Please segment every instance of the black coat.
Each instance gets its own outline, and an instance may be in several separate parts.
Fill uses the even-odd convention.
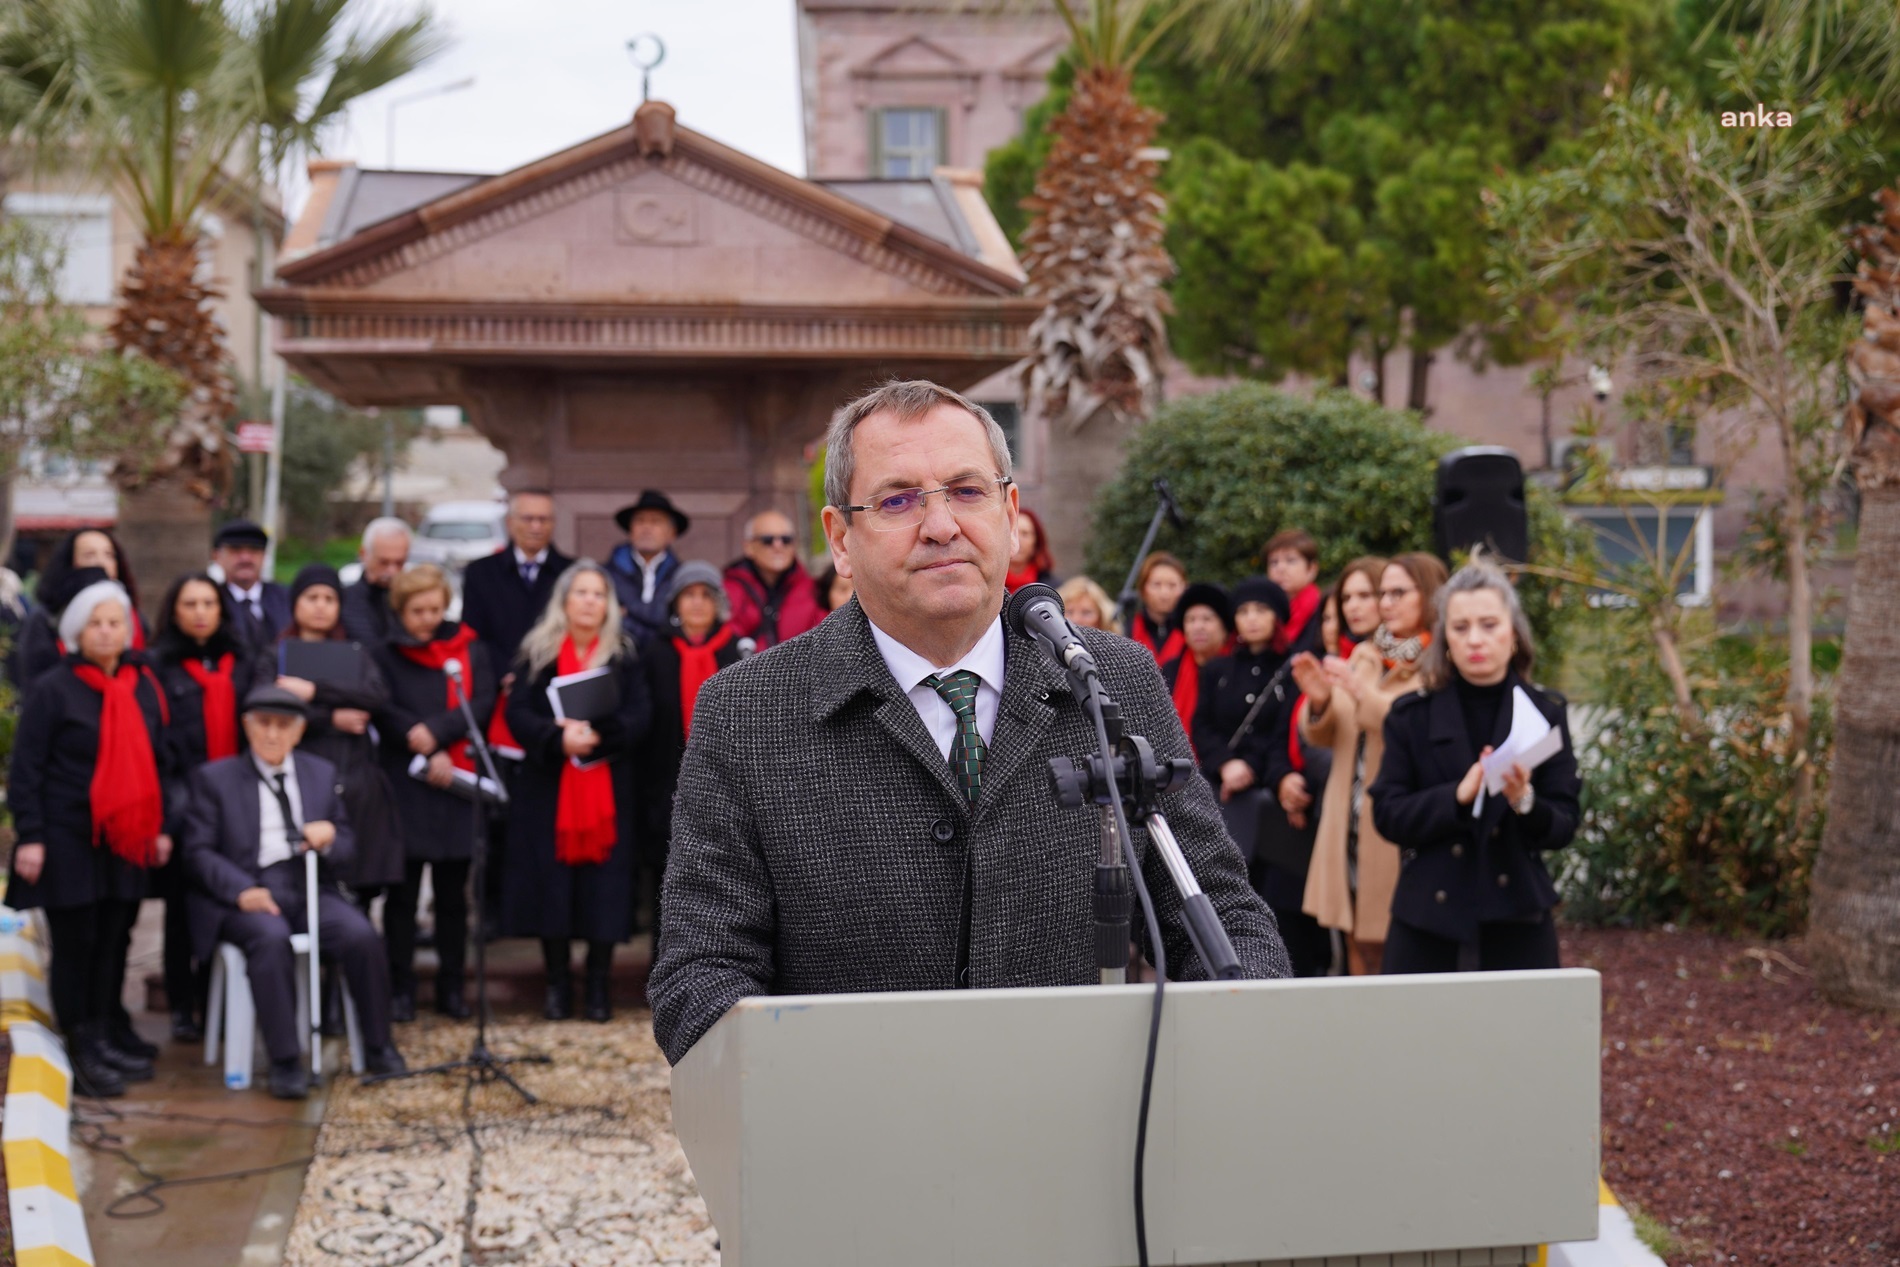
[[[387,586],[372,586],[367,581],[359,580],[344,588],[340,601],[340,618],[347,636],[367,648],[373,648],[389,640],[398,628],[389,600],[389,592]]]
[[[1476,942],[1482,923],[1534,919],[1557,904],[1557,895],[1541,854],[1568,845],[1578,828],[1580,782],[1563,697],[1525,683],[1512,671],[1508,686],[1523,686],[1540,713],[1563,733],[1564,749],[1531,772],[1535,803],[1530,813],[1520,817],[1499,797],[1486,796],[1481,817],[1456,802],[1456,788],[1485,744],[1501,744],[1512,726],[1509,690],[1493,736],[1470,736],[1455,687],[1401,696],[1386,719],[1384,756],[1378,778],[1369,789],[1374,823],[1381,835],[1401,849],[1401,870],[1394,898],[1393,917],[1414,927],[1462,942]]]
[[[19,716],[7,791],[17,842],[44,844],[46,858],[39,880],[29,883],[15,874],[8,876],[4,902],[15,909],[84,907],[108,899],[135,901],[145,896],[148,872],[119,858],[107,845],[94,846],[90,792],[98,751],[103,696],[74,675],[78,657],[69,657],[37,679],[27,694]],[[163,704],[157,687],[148,675],[136,689],[152,745],[161,791],[170,781],[162,729]],[[143,666],[143,659],[128,654],[128,662]]]
[[[1269,722],[1287,693],[1287,675],[1276,675],[1285,659],[1270,649],[1256,654],[1242,645],[1230,656],[1217,657],[1201,667],[1200,687],[1191,735],[1197,759],[1204,774],[1218,791],[1221,767],[1234,758],[1244,760],[1253,770],[1257,784],[1264,787],[1273,735]],[[1237,746],[1230,744],[1262,690],[1271,690],[1277,697],[1261,707],[1251,727]]]
[[[352,862],[338,866],[338,878],[355,889],[375,889],[400,883],[404,876],[403,838],[389,779],[378,761],[377,746],[370,733],[354,734],[337,729],[331,719],[336,709],[353,708],[369,712],[373,718],[386,713],[390,691],[374,658],[357,643],[362,654],[359,661],[360,680],[350,686],[316,683],[300,751],[322,758],[334,766],[354,831],[356,845]],[[253,686],[272,684],[278,676],[278,658],[261,656],[255,663]]]
[[[670,636],[662,636],[642,645],[641,654],[653,716],[638,768],[640,795],[645,808],[646,824],[640,840],[647,857],[654,866],[663,866],[670,838],[673,803],[686,740],[681,693],[681,660]],[[736,638],[715,654],[715,662],[721,671],[744,658]],[[716,625],[709,637],[717,634],[720,627]]]
[[[561,779],[569,766],[547,691],[556,671],[551,664],[528,679],[524,668],[510,696],[506,717],[525,754],[513,786],[508,848],[503,862],[502,925],[505,935],[621,942],[632,935],[637,842],[642,822],[637,772],[642,744],[648,733],[652,712],[643,665],[630,652],[612,664],[620,702],[614,715],[592,722],[602,741],[595,753],[610,762],[619,835],[608,859],[599,865],[569,866],[556,860],[555,825]]]
[[[259,604],[263,613],[261,620],[251,616],[248,604],[241,601],[233,593],[228,583],[222,587],[228,610],[233,613],[237,628],[243,639],[259,652],[274,645],[280,633],[291,625],[292,617],[289,589],[276,581],[264,580]]]
[[[178,844],[183,867],[190,881],[189,914],[193,955],[199,962],[208,962],[216,947],[221,917],[236,906],[240,892],[263,884],[259,865],[262,775],[248,754],[203,765],[190,777],[190,804]],[[351,865],[355,839],[335,770],[328,762],[301,750],[292,753],[304,823],[327,821],[335,826],[335,839],[319,857],[319,884],[333,887],[337,873]]]
[[[503,671],[513,664],[523,638],[545,609],[559,577],[574,561],[551,546],[532,587],[523,584],[512,547],[469,563],[464,572],[460,621],[473,629],[487,651],[492,665]]]
[[[166,694],[169,719],[165,729],[165,741],[168,751],[168,767],[174,788],[166,829],[175,836],[180,832],[188,794],[187,781],[194,770],[208,762],[204,691],[180,661],[167,655],[154,661],[154,671]],[[238,710],[254,679],[253,666],[260,655],[249,644],[239,640],[228,648],[234,656],[232,674],[234,710]],[[245,748],[240,716],[234,711],[233,723],[237,729],[239,752]]]
[[[465,739],[468,730],[460,708],[450,708],[445,674],[402,656],[395,640],[373,648],[372,654],[389,688],[389,703],[375,719],[380,738],[379,758],[393,790],[407,861],[467,860],[471,859],[475,804],[410,776],[408,769],[413,758],[406,735],[417,722],[426,725],[442,749]],[[497,693],[497,678],[479,641],[469,647],[467,673],[472,710],[479,724],[492,715]],[[444,622],[437,637],[452,637],[459,627],[453,622]]]

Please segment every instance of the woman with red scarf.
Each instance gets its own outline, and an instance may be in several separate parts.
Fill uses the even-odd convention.
[[[172,834],[181,834],[184,805],[183,786],[195,769],[209,762],[236,755],[242,746],[238,704],[250,685],[255,652],[238,636],[226,590],[204,573],[187,573],[169,587],[161,603],[152,650],[153,666],[166,697],[169,715],[165,736],[170,774],[174,781]],[[209,965],[192,966],[186,895],[189,885],[181,859],[154,874],[154,892],[165,899],[163,974],[175,1041],[200,1041]]]
[[[1183,729],[1192,739],[1195,713],[1198,707],[1203,668],[1213,660],[1231,654],[1235,627],[1232,604],[1226,591],[1218,585],[1203,582],[1188,586],[1182,593],[1177,608],[1180,615],[1182,652],[1161,662],[1162,677],[1168,685]]]
[[[708,563],[695,561],[684,564],[670,580],[667,599],[668,631],[641,649],[654,713],[644,756],[640,763],[641,791],[646,807],[646,830],[643,834],[644,867],[654,879],[654,945],[658,947],[661,918],[660,881],[664,875],[670,835],[674,794],[699,690],[714,673],[752,653],[751,640],[738,637],[728,623],[729,611],[719,572]]]
[[[53,941],[49,982],[56,1017],[66,1036],[77,1089],[84,1096],[122,1096],[127,1081],[152,1077],[151,1059],[127,1048],[114,1011],[124,983],[126,940],[151,869],[169,861],[173,843],[164,830],[166,813],[162,742],[164,699],[142,655],[128,650],[132,604],[123,586],[105,579],[74,594],[62,613],[58,636],[74,651],[38,680],[19,716],[7,795],[18,840],[4,894],[7,906],[43,909]]]
[[[637,817],[636,754],[648,731],[651,709],[644,671],[623,628],[623,615],[610,577],[598,563],[583,558],[561,573],[540,618],[523,639],[507,710],[508,723],[525,754],[514,787],[508,850],[504,858],[501,915],[503,935],[540,938],[546,970],[545,1016],[555,1021],[572,1015],[571,943],[576,937],[587,942],[583,1013],[589,1021],[604,1022],[611,1018],[610,975],[614,945],[633,936]],[[614,707],[593,717],[557,719],[548,691],[555,678],[604,668],[613,683]]]
[[[1180,628],[1180,599],[1187,585],[1186,567],[1173,555],[1157,551],[1145,557],[1137,573],[1136,592],[1139,600],[1128,635],[1154,654],[1158,663],[1164,664],[1182,654],[1185,648],[1185,640]]]
[[[147,646],[146,628],[138,611],[139,589],[123,550],[112,533],[104,528],[81,528],[62,539],[42,562],[35,588],[38,609],[25,615],[8,656],[8,675],[21,693],[41,674],[58,664],[72,649],[61,644],[58,632],[59,617],[74,594],[101,579],[116,580],[125,588],[132,603],[128,649],[143,652]]]
[[[1038,582],[1055,585],[1054,564],[1040,518],[1031,510],[1025,506],[1018,511],[1016,531],[1017,540],[1005,582],[1006,593],[1013,593],[1029,584]]]
[[[477,806],[450,790],[457,770],[474,771],[459,689],[445,670],[450,661],[459,662],[474,717],[489,718],[496,700],[497,677],[472,629],[445,619],[452,593],[445,573],[436,565],[420,564],[402,573],[390,584],[389,601],[395,617],[389,641],[371,650],[389,690],[389,703],[375,718],[383,767],[391,784],[402,829],[405,861],[404,880],[390,891],[384,910],[384,930],[391,966],[392,1020],[414,1020],[416,1003],[414,960],[417,911],[425,868],[431,872],[438,967],[435,983],[435,1010],[457,1020],[470,1016],[464,974],[468,909],[468,884]],[[424,778],[412,777],[410,768],[421,757]]]

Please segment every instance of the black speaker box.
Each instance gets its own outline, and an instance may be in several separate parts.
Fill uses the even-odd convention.
[[[1434,505],[1434,534],[1438,555],[1449,561],[1457,553],[1482,545],[1491,554],[1508,562],[1529,562],[1529,525],[1523,469],[1515,453],[1503,447],[1475,446],[1458,450],[1439,460]]]

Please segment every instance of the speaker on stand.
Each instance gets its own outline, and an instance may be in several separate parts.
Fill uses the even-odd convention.
[[[1493,446],[1473,446],[1454,451],[1439,461],[1434,502],[1434,536],[1437,553],[1449,563],[1456,553],[1481,546],[1498,561],[1518,563],[1529,562],[1529,528],[1524,475],[1520,461],[1511,449]]]

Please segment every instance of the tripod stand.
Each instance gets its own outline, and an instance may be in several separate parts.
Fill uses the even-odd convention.
[[[507,1085],[528,1104],[540,1103],[537,1097],[521,1085],[504,1067],[516,1063],[550,1064],[550,1057],[540,1054],[500,1057],[491,1052],[487,1043],[489,1008],[486,968],[487,937],[475,937],[476,988],[476,1031],[471,1049],[465,1058],[395,1073],[372,1075],[361,1080],[365,1085],[435,1074],[469,1073],[479,1083],[498,1081]],[[444,670],[456,685],[459,704],[483,775],[493,786],[493,805],[504,809],[509,802],[481,728],[476,722],[459,662],[450,660]],[[471,886],[478,899],[472,908],[478,924],[487,863],[487,816],[490,798],[483,794],[478,781],[473,795]],[[445,932],[437,928],[438,945]]]

